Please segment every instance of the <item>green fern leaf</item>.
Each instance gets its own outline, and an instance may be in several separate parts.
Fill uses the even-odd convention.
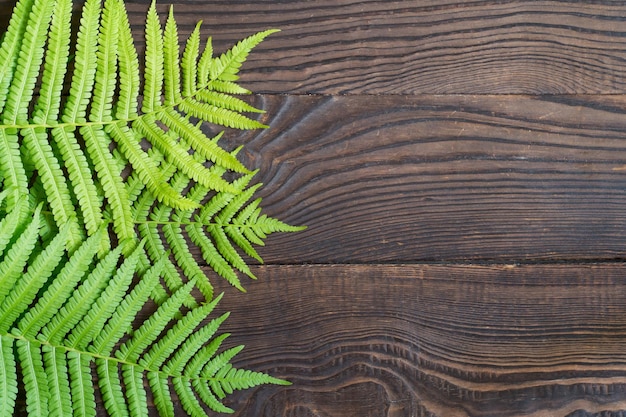
[[[232,128],[245,130],[246,129],[250,130],[253,129],[266,128],[269,127],[255,120],[249,118],[237,112],[229,110],[228,108],[219,107],[214,104],[209,104],[193,99],[188,99],[180,103],[179,107],[187,113],[197,118],[216,124]]]
[[[5,416],[10,416],[13,412],[18,392],[18,380],[16,362],[14,355],[14,339],[9,337],[0,336],[0,400],[0,415]]]
[[[163,376],[160,372],[150,371],[147,375],[148,380],[154,399],[154,403],[160,416],[165,417],[174,417],[174,404],[171,398],[171,392],[169,386],[169,382],[167,377]]]
[[[39,174],[41,180],[56,222],[60,225],[71,223],[71,229],[68,241],[68,247],[73,249],[81,242],[82,238],[77,220],[73,202],[62,171],[55,156],[49,144],[46,132],[42,129],[24,128],[21,132],[23,136],[25,145]]]
[[[64,249],[64,243],[66,240],[67,229],[65,226],[59,233],[50,243],[35,259],[30,262],[26,273],[11,289],[0,305],[0,333],[8,331],[16,319],[22,314],[35,298],[40,288],[42,288],[54,271],[61,260]]]
[[[279,31],[275,29],[271,29],[253,35],[239,42],[230,50],[224,53],[219,57],[214,59],[210,68],[209,80],[216,80],[233,82],[238,79],[237,75],[242,64],[245,60],[252,49],[270,35]]]
[[[157,126],[164,124],[208,160],[240,173],[249,172],[242,164],[213,142],[189,121],[188,115],[199,118],[201,122],[241,128],[258,128],[264,125],[242,114],[257,110],[232,96],[207,92],[208,85],[198,86],[196,81],[215,66],[210,53],[204,50],[198,64],[200,48],[199,24],[188,41],[181,61],[175,18],[171,8],[164,30],[160,26],[154,2],[150,7],[146,27],[146,58],[142,112],[138,108],[140,77],[138,60],[124,6],[122,0],[105,0],[103,8],[97,0],[85,1],[77,34],[71,32],[71,1],[20,0],[0,50],[0,55],[7,58],[0,68],[3,77],[0,87],[0,101],[3,105],[0,120],[0,172],[6,187],[15,191],[8,202],[12,208],[19,195],[27,194],[28,178],[37,174],[58,227],[70,221],[74,224],[68,238],[68,248],[76,248],[81,238],[81,227],[91,236],[110,217],[118,240],[137,237],[129,210],[131,201],[120,174],[128,163],[159,202],[177,209],[188,210],[198,208],[182,195],[174,192],[157,168],[161,161],[143,148],[140,143],[147,141],[189,178],[217,191],[237,192],[228,182],[209,173],[208,167],[194,162],[188,152],[179,147],[178,138]],[[224,74],[233,74],[253,46],[271,32],[267,32],[238,45],[234,53],[222,55],[219,66]],[[72,36],[77,36],[73,73],[68,74],[67,57]],[[68,97],[64,102],[60,96],[65,79],[70,79]],[[41,79],[41,97],[34,99],[34,85]],[[68,169],[69,181],[64,176],[61,167]],[[22,140],[25,145],[22,156],[19,145]]]
[[[191,417],[201,417],[205,415],[204,410],[201,404],[193,393],[192,382],[182,377],[175,377],[173,380],[173,384],[177,394],[180,399],[184,409]],[[225,406],[217,400],[213,394],[201,397],[210,408],[218,412],[225,413],[231,413],[235,411]]]
[[[181,100],[180,68],[179,55],[178,32],[176,23],[174,19],[173,11],[173,7],[170,5],[169,14],[166,23],[163,42],[164,51],[164,93],[166,105],[173,105],[177,103]]]
[[[22,372],[23,381],[26,393],[26,404],[28,415],[35,417],[43,417],[48,415],[48,403],[49,391],[47,377],[44,368],[41,348],[41,344],[35,341],[31,341],[17,338],[16,342],[17,352]]]
[[[90,355],[71,350],[67,352],[68,360],[68,371],[70,375],[70,389],[72,400],[72,407],[74,415],[87,416],[92,417],[96,415],[96,410],[93,406],[95,403],[95,390],[93,385],[90,364],[94,358]]]
[[[236,188],[236,193],[222,192],[211,194],[212,190],[200,184],[194,185],[185,197],[199,203],[208,199],[194,217],[191,212],[179,211],[157,207],[150,212],[148,207],[154,202],[154,198],[144,194],[141,198],[142,205],[135,205],[135,218],[139,224],[140,236],[149,239],[148,249],[151,259],[155,260],[159,259],[167,246],[171,251],[176,265],[190,278],[194,278],[198,287],[207,299],[211,299],[213,291],[210,282],[196,260],[190,254],[188,242],[183,235],[189,236],[189,241],[199,249],[205,262],[219,275],[240,291],[245,291],[237,272],[241,272],[250,277],[256,278],[240,254],[238,248],[246,255],[260,262],[263,261],[252,245],[263,245],[263,240],[270,234],[276,232],[291,232],[304,230],[304,227],[292,226],[261,214],[260,198],[246,205],[260,185],[247,187],[256,172],[252,172],[233,181],[232,186]],[[190,185],[189,180],[179,176],[176,180],[176,189],[186,188]],[[223,175],[225,168],[213,167],[214,175]],[[199,163],[203,161],[202,155],[194,153],[194,157]],[[170,290],[176,290],[181,284],[176,284]],[[163,229],[163,237],[159,232],[159,224]],[[231,154],[235,156],[238,149]]]
[[[97,371],[100,391],[102,395],[105,407],[110,415],[118,417],[125,417],[129,416],[128,406],[127,406],[122,389],[122,384],[119,375],[119,371],[116,363],[112,361],[101,358],[96,358],[95,360]]]
[[[0,149],[3,149],[0,153],[0,167],[5,189],[10,189],[12,192],[8,201],[7,205],[11,208],[15,207],[20,197],[28,193],[28,181],[24,164],[21,158],[19,140],[16,133],[18,129],[9,128],[7,129],[0,129]]]
[[[218,351],[228,334],[215,336],[220,325],[229,315],[225,314],[204,324],[222,297],[187,311],[180,308],[195,283],[190,280],[157,308],[153,315],[135,328],[137,315],[148,303],[152,288],[160,285],[163,262],[155,265],[143,274],[142,279],[136,280],[137,268],[144,249],[139,244],[115,271],[117,261],[125,251],[121,246],[97,260],[98,240],[104,229],[88,239],[70,255],[65,245],[66,236],[54,237],[42,251],[36,251],[31,242],[39,236],[40,216],[32,215],[25,226],[16,227],[16,236],[10,237],[6,255],[0,262],[0,269],[6,269],[6,263],[12,263],[11,251],[20,251],[20,258],[36,258],[30,265],[20,264],[25,273],[10,275],[11,290],[0,307],[0,404],[3,415],[12,415],[19,388],[23,389],[29,416],[63,416],[75,414],[94,416],[96,411],[94,377],[108,413],[114,416],[145,416],[148,410],[147,397],[154,398],[157,409],[163,415],[173,415],[172,395],[176,394],[185,410],[192,415],[207,416],[205,407],[221,412],[230,410],[221,403],[225,393],[266,383],[281,384],[286,382],[261,373],[233,370],[230,362],[242,347]],[[95,363],[95,376],[90,365]],[[62,233],[68,234],[67,226]]]
[[[39,227],[38,217],[41,206],[40,205],[34,215],[34,219],[16,241],[8,250],[6,254],[3,254],[2,261],[0,265],[0,300],[4,300],[11,289],[12,285],[22,272],[28,261],[28,259],[35,246],[38,237]]]
[[[103,328],[104,323],[114,314],[116,306],[119,304],[131,282],[142,248],[140,245],[129,257],[127,257],[114,276],[109,276],[109,281],[108,285],[91,307],[91,309],[78,325],[73,328],[68,338],[72,346],[79,349],[84,349],[93,338],[98,331]]]
[[[107,353],[111,352],[115,345],[122,337],[128,329],[133,319],[147,301],[150,295],[151,288],[157,286],[163,264],[163,262],[156,264],[148,271],[143,275],[141,282],[129,293],[125,296],[104,327],[95,338],[92,343],[94,351]]]
[[[141,353],[147,347],[152,344],[182,305],[184,299],[190,292],[193,286],[193,282],[190,282],[181,288],[156,311],[134,334],[132,338],[124,343],[119,349],[116,356],[122,361],[137,361]]]
[[[53,127],[51,134],[62,157],[69,175],[69,178],[75,194],[86,230],[89,235],[94,234],[104,221],[101,208],[102,204],[102,197],[98,191],[91,175],[91,169],[83,152],[78,143],[74,130],[70,127]]]
[[[28,337],[34,337],[40,330],[56,313],[63,304],[71,295],[72,290],[76,284],[83,276],[90,266],[90,261],[97,249],[99,241],[105,230],[101,229],[99,233],[91,237],[82,244],[74,253],[71,259],[65,264],[51,284],[33,307],[29,309],[19,324],[19,334]]]
[[[192,96],[196,90],[198,73],[198,60],[200,44],[200,28],[201,22],[198,21],[186,44],[181,64],[182,70],[183,96]]]
[[[83,281],[66,303],[49,321],[41,330],[41,335],[47,340],[56,345],[82,320],[104,288],[108,285],[108,281],[112,275],[117,263],[122,247],[120,246],[108,253],[101,262],[98,263],[92,271]]]
[[[235,225],[204,223],[200,225],[190,219],[216,194],[236,195],[242,192],[240,177],[251,173],[238,159],[235,152],[228,152],[218,144],[221,133],[210,139],[201,126],[210,124],[241,129],[255,129],[267,126],[247,115],[262,112],[234,95],[250,93],[236,83],[238,72],[251,50],[275,30],[263,31],[247,38],[215,58],[210,38],[201,51],[199,23],[186,42],[181,59],[176,21],[171,7],[163,30],[153,1],[147,13],[145,67],[141,110],[138,98],[142,78],[125,7],[121,0],[87,0],[83,6],[78,30],[72,33],[72,1],[19,0],[0,51],[7,61],[0,65],[0,74],[6,74],[0,83],[0,176],[4,181],[4,188],[12,190],[7,199],[7,209],[16,207],[19,195],[28,194],[46,202],[45,209],[51,211],[56,224],[46,229],[46,236],[68,224],[67,245],[70,252],[77,248],[85,235],[92,236],[111,221],[114,241],[135,241],[148,237],[148,253],[152,261],[170,247],[175,261],[165,265],[168,291],[176,291],[186,282],[176,270],[177,265],[194,280],[207,299],[213,296],[211,284],[201,277],[202,267],[189,256],[187,234],[201,250],[208,264],[237,288],[243,289],[235,271],[254,277],[239,251],[259,261],[260,257],[250,243],[261,244],[265,234]],[[73,66],[69,74],[67,53],[74,36],[76,40]],[[110,236],[103,235],[98,249],[101,257],[111,245]],[[149,220],[151,208],[170,217]],[[34,87],[37,80],[41,81],[42,96],[34,97]],[[64,80],[69,80],[67,99],[61,99]],[[164,300],[164,292],[156,289],[153,296]],[[156,227],[143,225],[144,221],[157,221]],[[133,250],[134,244],[125,246],[125,256]],[[122,173],[130,171],[129,181],[125,183]],[[161,229],[168,235],[159,245]],[[199,191],[193,196],[187,191],[197,186]],[[173,186],[173,178],[185,185]],[[174,225],[178,220],[192,224]],[[188,296],[185,305],[193,305]],[[29,181],[35,185],[29,192]]]
[[[72,80],[70,84],[69,96],[63,110],[62,121],[68,125],[76,127],[86,122],[86,110],[91,98],[93,85],[95,82],[95,78],[97,62],[92,56],[97,48],[100,16],[101,10],[101,0],[86,0],[84,5],[77,36],[75,56],[75,69],[72,75]]]
[[[210,38],[202,50],[198,23],[180,54],[178,32],[171,7],[163,31],[153,1],[146,22],[145,72],[143,79],[123,0],[85,0],[77,30],[73,31],[72,0],[19,0],[0,44],[0,208],[0,415],[13,415],[18,389],[23,389],[29,416],[96,415],[96,383],[108,414],[116,416],[146,416],[150,396],[161,415],[174,416],[172,396],[176,395],[190,415],[206,416],[206,408],[221,412],[233,411],[221,404],[225,393],[265,383],[285,383],[261,373],[235,370],[230,363],[241,347],[220,351],[226,336],[216,333],[228,314],[206,321],[222,297],[213,297],[213,287],[188,249],[191,243],[199,247],[209,265],[238,289],[243,290],[237,271],[253,276],[243,257],[261,258],[254,249],[270,232],[299,230],[261,215],[260,200],[248,203],[258,186],[247,187],[254,174],[237,159],[237,150],[230,152],[218,144],[222,132],[211,138],[205,132],[219,126],[250,130],[267,127],[249,114],[263,112],[234,95],[251,93],[236,83],[239,69],[251,50],[274,30],[254,34],[215,59]],[[155,312],[141,324],[136,315],[151,308]],[[197,287],[208,302],[198,302],[190,292]],[[70,51],[73,55],[73,65],[68,65]],[[143,83],[141,106],[138,94]]]
[[[118,14],[118,49],[119,79],[119,94],[115,110],[115,119],[120,120],[128,120],[137,116],[138,110],[138,98],[140,87],[139,61],[133,41],[130,25],[125,7],[119,7]]]
[[[186,340],[201,322],[205,318],[211,313],[221,298],[220,296],[214,299],[211,303],[208,303],[193,310],[183,318],[177,322],[175,326],[171,329],[156,343],[152,347],[142,358],[139,363],[146,368],[150,369],[159,368],[178,346]]]
[[[125,390],[125,395],[127,399],[129,411],[129,415],[138,417],[148,415],[148,407],[147,396],[143,386],[143,381],[144,375],[141,368],[128,364],[122,364],[121,367]]]
[[[42,345],[44,368],[47,378],[49,393],[49,400],[48,411],[50,416],[67,416],[72,414],[72,404],[66,354],[62,350],[56,349],[49,345]]]
[[[55,7],[56,10],[52,18],[49,35],[48,46],[48,53],[46,54],[44,72],[49,75],[43,78],[37,103],[34,110],[33,121],[37,123],[54,123],[58,118],[61,102],[61,95],[64,84],[64,77],[66,72],[69,54],[71,9],[72,5],[71,0],[57,0]]]
[[[151,113],[156,109],[161,107],[161,98],[164,74],[163,37],[161,25],[156,10],[155,2],[153,1],[149,9],[147,17],[145,35],[146,46],[145,59],[145,79],[142,109],[144,113]]]
[[[44,0],[35,0],[29,13],[26,25],[28,29],[24,31],[21,41],[17,62],[12,75],[12,81],[5,99],[6,103],[2,115],[2,119],[5,124],[16,127],[28,123],[29,104],[33,96],[35,86],[43,59],[48,29],[55,3]]]

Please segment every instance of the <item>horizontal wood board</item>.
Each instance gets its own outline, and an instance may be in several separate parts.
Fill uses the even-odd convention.
[[[266,131],[229,136],[234,143],[246,143],[243,154],[248,166],[259,167],[258,181],[265,183],[261,193],[267,213],[295,224],[306,224],[310,228],[302,233],[273,236],[261,252],[268,263],[284,263],[477,262],[494,260],[521,261],[605,260],[624,257],[626,165],[626,98],[620,96],[304,96],[262,95],[254,103],[268,111],[262,121],[272,123]]]
[[[217,50],[222,50],[245,36],[269,28],[280,28],[282,33],[274,35],[251,56],[242,78],[253,91],[283,94],[520,94],[619,94],[624,92],[626,48],[623,1],[452,1],[448,0],[384,1],[323,0],[315,1],[255,1],[223,0],[219,1],[182,1],[174,3],[182,34],[189,34],[199,18],[204,21],[204,34],[213,36]],[[127,1],[133,22],[142,22],[147,0]],[[166,2],[161,2],[161,10],[167,10]]]
[[[588,265],[525,265],[495,264],[487,266],[447,265],[305,265],[257,267],[254,272],[263,279],[248,285],[245,296],[228,290],[221,307],[232,312],[223,329],[232,332],[231,343],[247,342],[239,363],[290,379],[294,384],[288,388],[268,386],[234,395],[230,400],[240,416],[514,416],[618,416],[626,406],[626,352],[623,347],[626,334],[626,284],[622,262]]]

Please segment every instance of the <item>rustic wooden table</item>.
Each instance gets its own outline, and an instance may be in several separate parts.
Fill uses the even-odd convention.
[[[218,52],[249,34],[268,28],[282,29],[256,48],[243,68],[241,84],[257,93],[250,99],[266,111],[262,119],[272,127],[263,131],[227,133],[232,144],[246,144],[242,155],[249,167],[259,168],[266,214],[309,227],[304,233],[272,235],[260,252],[267,264],[253,267],[259,281],[246,283],[246,295],[227,288],[222,308],[233,313],[225,325],[231,344],[246,344],[236,364],[293,381],[290,387],[267,386],[235,394],[226,401],[242,417],[392,417],[531,416],[606,417],[626,414],[626,1],[471,1],[449,0],[381,1],[314,0],[284,1],[197,0],[173,2],[181,36],[189,34],[198,20],[203,19],[203,38],[211,35]],[[135,30],[140,33],[149,0],[126,0]],[[1,0],[6,13],[13,1]],[[157,8],[164,13],[169,4],[161,2]]]

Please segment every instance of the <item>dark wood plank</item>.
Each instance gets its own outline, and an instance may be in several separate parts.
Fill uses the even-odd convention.
[[[554,94],[599,93],[624,93],[626,74],[626,39],[624,35],[624,19],[626,7],[623,2],[605,1],[462,1],[456,0],[389,1],[371,0],[354,2],[349,0],[283,1],[174,1],[182,34],[188,34],[199,19],[204,21],[204,34],[213,36],[217,50],[222,50],[245,36],[269,28],[281,28],[283,33],[274,35],[254,52],[246,65],[242,80],[253,91],[278,93],[367,94],[545,93]],[[127,0],[135,30],[140,30],[149,0]],[[169,2],[161,0],[159,9],[165,11]]]
[[[236,365],[269,372],[294,382],[290,387],[266,386],[229,397],[229,402],[242,417],[283,416],[303,417],[410,416],[523,416],[622,416],[626,405],[626,342],[625,264],[535,266],[494,265],[490,266],[398,265],[273,266],[256,268],[260,281],[250,285],[248,294],[243,295],[228,289],[222,305],[232,312],[223,329],[232,333],[230,344],[246,344]]]
[[[612,1],[494,1],[424,0],[417,2],[372,0],[355,2],[347,0],[287,1],[159,1],[159,10],[165,15],[169,5],[173,2],[182,37],[188,35],[198,20],[204,20],[203,37],[213,36],[217,50],[222,51],[243,37],[268,28],[281,28],[282,32],[271,37],[252,54],[243,74],[243,82],[254,91],[270,93],[375,94],[540,93],[557,94],[624,93],[626,74],[626,38],[624,32],[625,4]],[[126,0],[137,41],[141,41],[143,23],[150,0]],[[0,0],[0,22],[4,29],[15,0]]]
[[[267,213],[292,223],[310,226],[304,233],[273,235],[261,252],[268,263],[304,263],[449,262],[530,261],[621,259],[626,255],[626,116],[626,96],[555,97],[551,96],[378,96],[374,97],[262,96],[256,104],[267,110],[262,120],[272,126],[266,131],[226,134],[235,143],[246,143],[243,156],[249,166],[260,169],[258,180],[265,184],[262,193]]]

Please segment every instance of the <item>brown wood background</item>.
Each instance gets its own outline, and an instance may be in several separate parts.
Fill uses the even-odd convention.
[[[396,1],[307,0],[295,1],[183,0],[175,2],[174,9],[183,36],[202,18],[204,37],[211,35],[218,52],[256,31],[274,27],[283,29],[256,48],[243,68],[242,85],[258,93],[251,99],[267,111],[263,120],[272,126],[264,131],[229,134],[233,143],[246,143],[244,157],[250,167],[258,167],[266,213],[294,224],[308,224],[306,232],[272,236],[260,251],[267,264],[254,267],[259,280],[247,283],[247,295],[227,288],[223,308],[232,312],[225,329],[232,333],[229,343],[247,345],[236,364],[292,380],[291,387],[266,386],[232,395],[227,402],[239,417],[457,417],[468,416],[595,417],[626,416],[626,1],[418,0]],[[126,0],[136,32],[140,33],[149,0]]]

